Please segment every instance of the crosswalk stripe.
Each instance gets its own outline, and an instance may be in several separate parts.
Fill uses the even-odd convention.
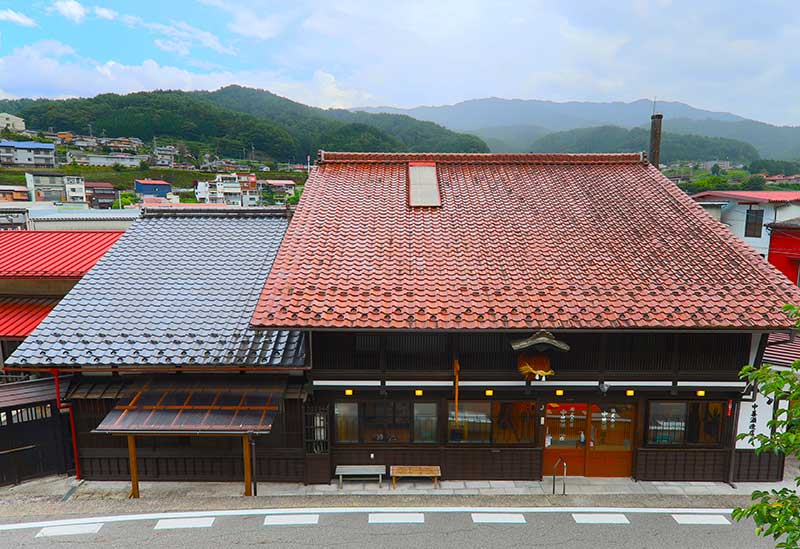
[[[518,513],[471,513],[471,516],[473,523],[488,523],[523,524],[527,523],[523,515]]]
[[[573,513],[572,516],[574,520],[577,524],[629,524],[629,521],[624,514],[604,513]]]
[[[424,513],[370,513],[368,520],[370,524],[391,524],[414,523],[424,523]]]
[[[71,535],[86,534],[94,534],[98,532],[103,525],[103,523],[93,523],[89,524],[83,524],[45,527],[38,532],[35,537],[45,537]]]
[[[207,528],[212,526],[215,519],[212,517],[201,517],[197,518],[175,519],[162,519],[157,522],[154,528],[155,530],[172,529],[199,528]]]
[[[274,515],[266,516],[264,520],[264,525],[269,526],[305,525],[316,525],[319,521],[319,514],[299,514],[295,515]]]
[[[732,524],[722,515],[706,514],[673,514],[672,517],[678,524],[685,525],[728,525]]]

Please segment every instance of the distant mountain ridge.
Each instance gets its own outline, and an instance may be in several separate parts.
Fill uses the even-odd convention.
[[[533,100],[488,98],[464,101],[451,105],[417,107],[405,109],[389,107],[366,107],[353,110],[375,113],[405,114],[421,120],[431,121],[456,131],[470,133],[483,138],[495,152],[527,152],[535,141],[548,133],[603,126],[616,126],[628,129],[647,126],[653,109],[653,101],[645,99],[629,102],[560,102]],[[670,101],[657,101],[656,110],[664,114],[664,129],[668,132],[738,140],[753,145],[763,158],[800,159],[800,127],[777,126],[748,119],[732,113],[695,108],[685,103]]]

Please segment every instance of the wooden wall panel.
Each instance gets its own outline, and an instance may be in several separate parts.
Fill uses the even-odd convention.
[[[660,449],[640,448],[637,452],[635,476],[636,480],[653,481],[710,481],[723,482],[727,481],[730,450],[723,449]]]
[[[775,482],[783,480],[784,472],[784,455],[767,452],[758,455],[754,450],[736,449],[734,459],[733,482]]]

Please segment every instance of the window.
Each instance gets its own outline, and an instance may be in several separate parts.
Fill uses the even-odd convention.
[[[363,441],[368,443],[383,442],[395,443],[410,442],[411,420],[411,403],[402,401],[398,402],[385,401],[371,401],[363,403]]]
[[[491,433],[492,421],[489,401],[460,401],[458,408],[458,420],[455,416],[455,403],[451,401],[448,405],[448,441],[459,443],[488,443],[491,439]]]
[[[745,237],[750,237],[759,238],[762,236],[763,224],[764,210],[750,209],[746,211],[745,230]]]
[[[439,192],[436,169],[436,164],[428,162],[411,162],[408,167],[409,183],[409,205],[413,207],[437,207],[441,206],[441,198]]]
[[[721,443],[723,402],[697,401],[662,401],[650,403],[647,440],[648,444],[662,446],[701,445],[716,445]]]
[[[337,442],[345,442],[350,443],[359,441],[358,430],[358,404],[354,402],[336,402],[334,408],[336,435]]]
[[[529,443],[534,441],[535,411],[535,402],[492,402],[492,421],[494,429],[492,438],[495,443],[505,443],[509,444],[520,443]]]
[[[437,407],[436,403],[424,402],[414,403],[414,442],[421,443],[429,443],[437,441]]]

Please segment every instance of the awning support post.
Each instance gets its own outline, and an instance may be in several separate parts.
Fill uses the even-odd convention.
[[[129,494],[129,498],[139,498],[138,469],[136,450],[135,435],[127,435],[129,459],[129,466],[131,481],[131,490]]]
[[[243,451],[244,481],[244,496],[252,496],[252,464],[250,442],[250,438],[247,434],[242,437]]]
[[[250,448],[251,461],[252,485],[252,495],[257,497],[257,489],[256,466],[256,457],[255,438],[251,432],[248,436]]]

